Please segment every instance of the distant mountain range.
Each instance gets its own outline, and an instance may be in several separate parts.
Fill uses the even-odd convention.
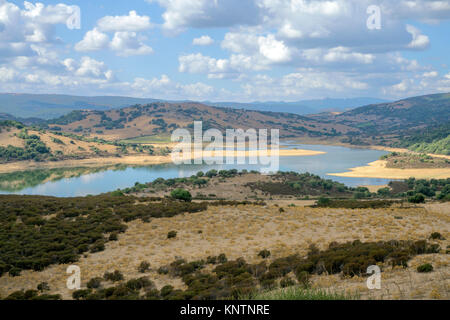
[[[277,101],[267,102],[254,102],[248,103],[226,102],[208,102],[210,101],[202,102],[208,105],[220,107],[226,107],[262,111],[268,111],[292,113],[301,115],[305,115],[326,112],[338,112],[347,111],[354,108],[366,105],[388,102],[387,100],[367,97],[362,97],[358,98],[338,99],[325,98],[327,99],[305,100],[294,102],[281,102]]]
[[[113,96],[83,97],[84,96],[26,94],[20,94],[8,93],[6,94],[0,94],[0,113],[8,114],[17,118],[30,118],[53,119],[67,114],[75,110],[86,110],[84,109],[103,111],[121,108],[139,104],[146,104],[156,102],[161,102],[184,103],[190,101],[171,101],[149,98],[140,98]],[[318,113],[328,111],[343,111],[364,105],[386,102],[386,100],[371,98],[354,98],[350,99],[333,99],[307,100],[295,102],[253,102],[249,103],[227,102],[213,102],[207,101],[201,103],[212,106],[261,111],[271,111],[291,113],[302,115]]]
[[[261,103],[239,104],[218,103],[214,106],[196,102],[161,102],[142,99],[119,97],[96,97],[88,98],[64,96],[44,96],[45,101],[53,101],[54,109],[46,109],[65,113],[60,117],[49,120],[31,118],[15,117],[9,114],[0,113],[0,120],[15,120],[28,124],[37,124],[50,130],[103,138],[107,140],[117,140],[158,135],[162,137],[169,136],[175,128],[192,128],[194,121],[203,121],[204,129],[215,128],[223,130],[230,128],[267,128],[280,129],[280,136],[285,138],[302,137],[319,141],[348,143],[354,145],[378,145],[411,147],[420,144],[421,150],[429,150],[432,143],[440,153],[447,153],[450,119],[450,92],[403,99],[395,102],[371,104],[341,112],[317,112],[329,105],[340,106],[347,105],[355,99],[339,100],[330,99],[309,101],[311,110],[317,111],[313,114],[304,115],[282,112],[284,107],[296,107],[296,103]],[[35,106],[39,105],[38,96],[18,95],[22,101],[33,101]],[[24,112],[27,108],[20,108],[16,99],[16,114],[31,116],[34,112]],[[61,101],[72,101],[70,106],[56,107]],[[270,111],[260,110],[270,106]],[[124,108],[120,107],[121,103],[128,106]]]

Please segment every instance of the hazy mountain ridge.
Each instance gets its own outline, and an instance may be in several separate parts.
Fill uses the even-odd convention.
[[[332,111],[337,112],[342,111],[346,111],[350,109],[364,105],[387,102],[386,100],[374,98],[366,98],[362,97],[360,98],[336,99],[325,98],[327,99],[304,100],[293,102],[274,101],[262,102],[239,103],[235,102],[203,102],[206,104],[219,107],[244,108],[250,110],[286,112],[303,115],[307,115],[321,112]]]
[[[41,118],[46,120],[59,117],[75,110],[85,110],[85,109],[106,111],[107,110],[121,108],[139,104],[146,104],[156,102],[185,103],[194,102],[192,101],[178,101],[148,98],[139,98],[115,96],[98,96],[90,97],[50,94],[46,95],[42,94],[21,94],[7,93],[5,94],[0,94],[0,112],[7,113],[15,117],[22,118]],[[384,100],[373,98],[353,98],[351,99],[330,99],[308,100],[293,102],[253,102],[249,103],[229,102],[212,102],[208,101],[200,103],[212,106],[262,111],[274,111],[291,113],[303,115],[328,111],[341,111],[367,104],[385,102]]]

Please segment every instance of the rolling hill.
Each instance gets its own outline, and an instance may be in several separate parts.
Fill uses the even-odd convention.
[[[149,98],[140,98],[113,96],[103,96],[91,97],[48,94],[22,94],[6,93],[0,95],[0,113],[10,114],[10,117],[23,118],[41,118],[46,120],[59,117],[76,110],[98,110],[103,111],[131,106],[132,105],[158,102],[184,103],[190,101],[172,101]],[[366,104],[386,102],[380,99],[370,98],[353,98],[351,99],[331,99],[309,100],[294,102],[255,102],[249,103],[227,102],[201,102],[211,106],[262,111],[278,111],[303,115],[317,113],[327,111],[343,111]]]
[[[126,108],[104,111],[94,111],[90,110],[76,111],[62,117],[48,121],[48,129],[100,137],[109,140],[118,140],[145,136],[160,135],[170,135],[175,128],[192,128],[194,121],[203,121],[203,130],[214,128],[224,131],[229,128],[239,128],[246,129],[250,128],[263,129],[280,129],[280,137],[297,137],[307,135],[318,137],[325,136],[339,136],[353,129],[345,125],[330,125],[295,114],[281,113],[213,107],[198,103],[164,103],[160,102],[144,105],[137,105]]]
[[[326,113],[309,116],[318,121],[335,125],[339,124],[354,128],[354,132],[349,134],[350,138],[344,141],[356,144],[380,144],[384,145],[395,144],[404,139],[410,136],[420,136],[422,131],[429,130],[443,126],[449,123],[450,119],[450,93],[444,93],[417,97],[413,97],[390,103],[385,103],[365,106],[342,113]],[[447,129],[443,134],[444,136],[449,134]],[[426,141],[415,141],[418,142],[428,142]]]
[[[170,142],[170,135],[177,128],[193,129],[193,121],[202,121],[204,130],[214,128],[223,131],[230,128],[280,129],[280,138],[307,138],[309,142],[328,143],[348,143],[354,145],[378,145],[414,148],[418,150],[433,150],[446,153],[449,133],[448,126],[450,115],[450,94],[436,94],[400,100],[396,102],[376,104],[365,106],[341,113],[324,113],[307,116],[289,113],[250,110],[218,107],[192,102],[171,103],[167,102],[152,102],[148,104],[138,104],[118,109],[96,110],[76,110],[57,118],[36,124],[49,132],[69,134],[90,139],[99,139],[115,143],[122,142],[133,144],[154,144]],[[0,116],[9,120],[18,119],[4,114]]]

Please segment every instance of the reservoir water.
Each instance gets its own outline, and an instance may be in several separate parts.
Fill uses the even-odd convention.
[[[23,172],[0,174],[0,194],[45,195],[63,197],[94,195],[121,189],[132,186],[137,182],[143,183],[152,181],[160,177],[165,178],[188,177],[200,171],[207,171],[213,169],[222,170],[220,169],[259,170],[259,165],[215,165],[211,166],[203,165],[190,165],[178,166],[166,164],[168,165],[156,165],[140,167],[126,166],[117,166],[101,168],[79,168],[38,170]],[[385,185],[391,180],[383,179],[335,177],[326,174],[345,172],[350,168],[367,165],[369,163],[377,160],[388,152],[376,150],[359,149],[335,146],[288,144],[287,147],[327,152],[326,154],[311,156],[292,156],[280,158],[280,171],[310,172],[327,179],[331,179],[353,187],[363,185]]]

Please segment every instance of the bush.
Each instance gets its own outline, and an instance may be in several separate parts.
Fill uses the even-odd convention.
[[[38,283],[37,290],[41,292],[47,291],[50,291],[50,287],[47,282],[43,282],[39,284]]]
[[[184,189],[179,188],[177,189],[176,189],[171,192],[171,196],[173,199],[180,200],[187,202],[191,202],[192,200],[192,196],[190,192]]]
[[[166,285],[168,286],[164,286],[161,290],[160,293],[162,297],[166,297],[171,294],[174,290],[174,287],[170,285]]]
[[[100,252],[105,250],[105,244],[103,239],[101,239],[97,241],[91,246],[90,252],[93,253]]]
[[[310,287],[311,286],[310,279],[310,274],[306,271],[302,271],[297,274],[297,279],[299,283],[302,287],[306,289]]]
[[[109,272],[105,272],[104,277],[104,279],[108,281],[117,282],[123,280],[124,278],[123,274],[120,271],[116,270],[115,271],[111,273]]]
[[[175,231],[170,231],[167,236],[168,239],[172,239],[177,237],[177,232]]]
[[[425,203],[425,196],[422,194],[418,193],[413,196],[408,198],[408,201],[411,203],[419,204],[420,203]]]
[[[87,299],[87,297],[91,294],[91,290],[89,289],[80,289],[82,290],[77,290],[72,293],[72,295],[73,299],[78,300],[83,300]]]
[[[263,259],[264,259],[268,258],[271,254],[272,253],[268,250],[263,250],[259,252],[258,256],[262,258]]]
[[[420,273],[428,273],[433,271],[433,266],[431,264],[427,263],[428,264],[424,264],[418,267],[417,266],[417,271]]]
[[[142,277],[138,279],[134,279],[130,280],[126,283],[126,287],[131,290],[139,290],[143,288],[154,288],[155,286],[153,282],[146,277]]]
[[[15,267],[14,267],[9,270],[9,274],[11,277],[15,277],[20,276],[22,269]]]
[[[430,239],[437,240],[445,240],[445,239],[439,232],[435,232],[430,235]]]
[[[118,233],[116,232],[112,232],[114,233],[111,233],[108,239],[110,240],[108,241],[117,241],[118,239]]]
[[[225,254],[221,254],[217,257],[217,261],[222,264],[227,262],[228,260]]]
[[[217,264],[217,260],[218,260],[216,256],[208,256],[206,262],[208,264],[214,265]]]
[[[157,272],[159,273],[157,274],[164,275],[165,275],[169,273],[169,268],[165,266],[163,266],[159,268]]]
[[[87,284],[87,288],[92,289],[96,289],[100,287],[103,279],[99,277],[97,277],[89,280]]]
[[[138,267],[138,271],[141,273],[145,273],[149,271],[150,267],[150,263],[146,262],[147,261],[142,261]]]

